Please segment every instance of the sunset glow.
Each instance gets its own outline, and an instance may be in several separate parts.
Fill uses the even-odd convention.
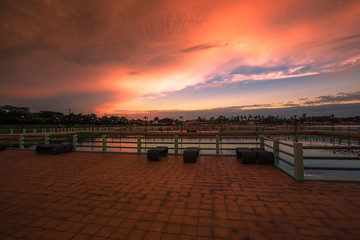
[[[203,113],[207,111],[216,116],[221,112],[241,114],[243,109],[298,107],[353,103],[360,103],[360,2],[328,0],[310,1],[258,1],[214,0],[192,1],[149,0],[139,1],[126,0],[120,1],[24,1],[9,0],[1,2],[0,15],[0,105],[29,106],[33,111],[44,110],[65,111],[70,108],[76,112],[133,116],[176,115],[188,111]],[[360,115],[358,110],[351,115]]]

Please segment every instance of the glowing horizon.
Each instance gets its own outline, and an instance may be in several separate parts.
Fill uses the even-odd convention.
[[[77,112],[126,115],[134,113],[181,111],[199,111],[236,106],[247,106],[238,109],[279,108],[294,106],[316,106],[332,104],[360,103],[360,32],[360,2],[328,0],[318,1],[291,1],[281,0],[274,4],[267,0],[252,1],[218,0],[184,1],[180,2],[163,0],[137,1],[110,1],[102,2],[76,1],[65,3],[50,0],[42,2],[28,1],[24,2],[16,1],[4,1],[0,13],[0,29],[1,33],[0,50],[0,105],[26,105],[32,109],[61,111],[70,108]]]

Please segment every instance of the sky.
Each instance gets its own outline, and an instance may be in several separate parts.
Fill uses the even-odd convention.
[[[47,110],[65,112],[105,114],[132,117],[161,117],[184,118],[243,115],[248,112],[255,114],[287,115],[309,111],[312,115],[329,115],[335,113],[345,116],[360,115],[360,1],[315,0],[277,0],[276,4],[269,0],[109,0],[105,1],[15,0],[0,0],[0,105],[28,106],[32,111]]]

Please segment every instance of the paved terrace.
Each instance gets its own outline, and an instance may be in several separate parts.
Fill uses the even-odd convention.
[[[234,157],[200,156],[197,163],[183,163],[181,156],[169,156],[158,162],[148,162],[145,155],[105,153],[84,153],[76,152],[58,155],[38,155],[33,151],[8,150],[0,152],[0,239],[7,239],[180,239],[238,239],[359,239],[360,233],[360,185],[355,183],[305,182],[294,181],[272,166],[243,165]]]

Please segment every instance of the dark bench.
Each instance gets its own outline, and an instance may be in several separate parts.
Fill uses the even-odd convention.
[[[256,152],[257,156],[257,163],[260,164],[269,164],[273,165],[274,163],[274,156],[273,152],[266,151],[265,149],[261,148],[251,148],[252,151]]]
[[[58,154],[62,153],[71,152],[73,151],[73,145],[71,144],[38,144],[36,147],[36,152],[39,154]]]
[[[148,150],[147,155],[148,160],[151,161],[160,161],[160,156],[167,156],[168,152],[168,147],[163,147],[159,146],[153,149]]]
[[[7,146],[6,144],[2,144],[1,142],[0,147],[0,151],[4,150],[8,147]]]
[[[195,147],[189,147],[185,149],[183,153],[183,161],[186,162],[196,162],[199,155],[199,150],[200,152],[199,148]]]
[[[236,152],[237,158],[240,158],[242,163],[249,164],[247,163],[251,163],[255,164],[257,159],[257,154],[249,148],[236,148]]]

